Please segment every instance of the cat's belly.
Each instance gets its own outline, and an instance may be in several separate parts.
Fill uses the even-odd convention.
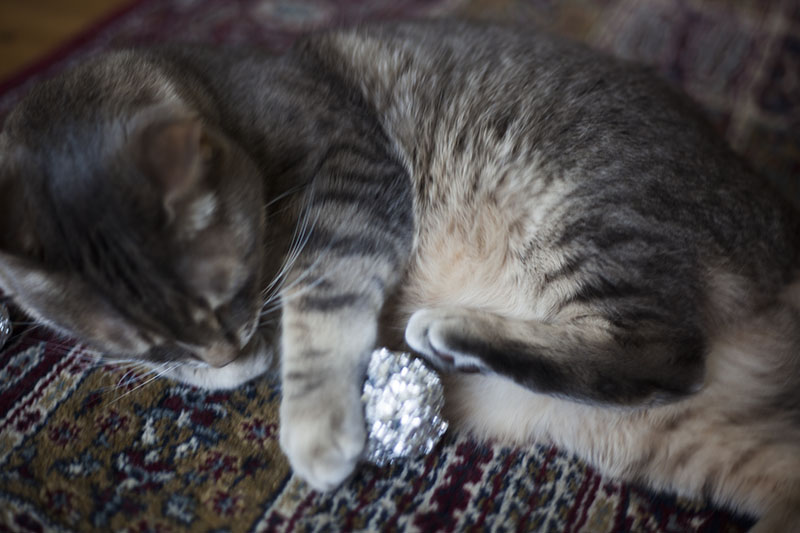
[[[419,224],[426,229],[420,231],[408,274],[400,292],[401,307],[406,316],[421,308],[446,307],[464,307],[485,310],[510,318],[546,320],[558,305],[554,298],[540,298],[539,274],[559,262],[559,258],[544,248],[533,252],[531,244],[537,237],[531,227],[530,211],[508,209],[487,202],[477,207],[461,206],[428,216]]]

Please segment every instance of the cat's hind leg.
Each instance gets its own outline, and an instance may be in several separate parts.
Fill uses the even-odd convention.
[[[704,345],[699,334],[678,328],[661,327],[630,330],[616,328],[598,316],[561,323],[506,318],[490,312],[459,308],[422,309],[413,314],[406,329],[406,342],[440,369],[502,375],[534,391],[591,403],[626,405],[652,405],[674,400],[695,392],[702,385],[704,362]]]
[[[731,333],[714,337],[695,363],[680,363],[677,357],[691,357],[684,342],[675,341],[670,359],[666,347],[608,335],[605,325],[548,324],[529,320],[515,320],[475,310],[454,308],[426,309],[413,314],[406,331],[407,342],[443,370],[477,370],[490,376],[453,374],[447,378],[451,421],[480,435],[517,443],[541,440],[576,453],[610,476],[647,483],[651,488],[673,491],[692,498],[702,498],[760,517],[752,532],[800,531],[800,466],[798,448],[796,387],[798,342],[796,312],[779,305],[731,328]],[[684,400],[646,408],[625,409],[607,408],[606,403],[637,405],[672,399],[685,394]],[[703,388],[690,395],[699,382],[688,378],[702,368]],[[680,368],[686,368],[685,380],[680,379]]]

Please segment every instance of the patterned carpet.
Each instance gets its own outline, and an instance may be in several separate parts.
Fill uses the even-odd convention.
[[[128,367],[101,366],[80,346],[27,325],[20,316],[16,335],[0,355],[0,531],[456,531],[727,532],[744,531],[751,521],[708,506],[604,479],[583,463],[545,444],[514,450],[452,434],[427,458],[388,468],[363,467],[345,487],[325,496],[312,491],[292,476],[277,444],[277,410],[280,392],[275,376],[268,376],[231,393],[210,393],[149,376]],[[280,50],[299,32],[341,22],[417,16],[461,16],[540,25],[626,57],[649,63],[700,101],[729,141],[800,204],[800,5],[794,0],[779,2],[720,0],[514,0],[360,1],[144,0],[134,3],[16,77],[0,82],[0,117],[35,79],[56,71],[86,55],[113,46],[169,40],[261,44]]]

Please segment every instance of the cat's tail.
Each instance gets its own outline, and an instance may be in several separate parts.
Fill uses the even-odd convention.
[[[494,352],[434,352],[434,357],[463,372],[446,375],[447,414],[455,425],[483,437],[520,444],[536,441],[553,443],[584,458],[605,473],[618,478],[642,482],[654,488],[676,492],[691,498],[704,498],[761,518],[754,531],[800,531],[800,326],[800,285],[791,287],[778,302],[711,341],[701,390],[679,401],[654,407],[611,407],[566,399],[557,394],[534,392],[513,382],[485,357]],[[483,329],[487,313],[478,313],[479,324],[451,329],[469,332],[471,342],[461,346],[475,345],[474,333]],[[421,328],[412,318],[407,331]],[[485,341],[496,342],[497,327]],[[471,313],[462,309],[459,314],[461,321]],[[457,339],[449,338],[450,347],[458,345]]]

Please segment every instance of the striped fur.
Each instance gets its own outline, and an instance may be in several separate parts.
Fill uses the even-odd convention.
[[[318,489],[332,489],[352,473],[365,442],[360,387],[368,354],[376,344],[415,348],[448,375],[448,409],[455,422],[477,434],[521,443],[547,440],[579,454],[609,473],[765,516],[756,529],[800,528],[800,288],[800,217],[717,139],[688,102],[643,70],[596,55],[578,46],[506,28],[433,23],[340,30],[306,37],[284,56],[181,48],[114,52],[36,89],[10,117],[0,142],[5,153],[0,185],[20,222],[0,240],[0,285],[33,315],[115,354],[181,362],[173,376],[202,386],[233,387],[265,370],[272,352],[279,351],[282,377],[281,444],[296,472]],[[53,203],[47,214],[30,214],[18,206],[34,196]],[[51,113],[52,104],[71,94],[70,107]]]

